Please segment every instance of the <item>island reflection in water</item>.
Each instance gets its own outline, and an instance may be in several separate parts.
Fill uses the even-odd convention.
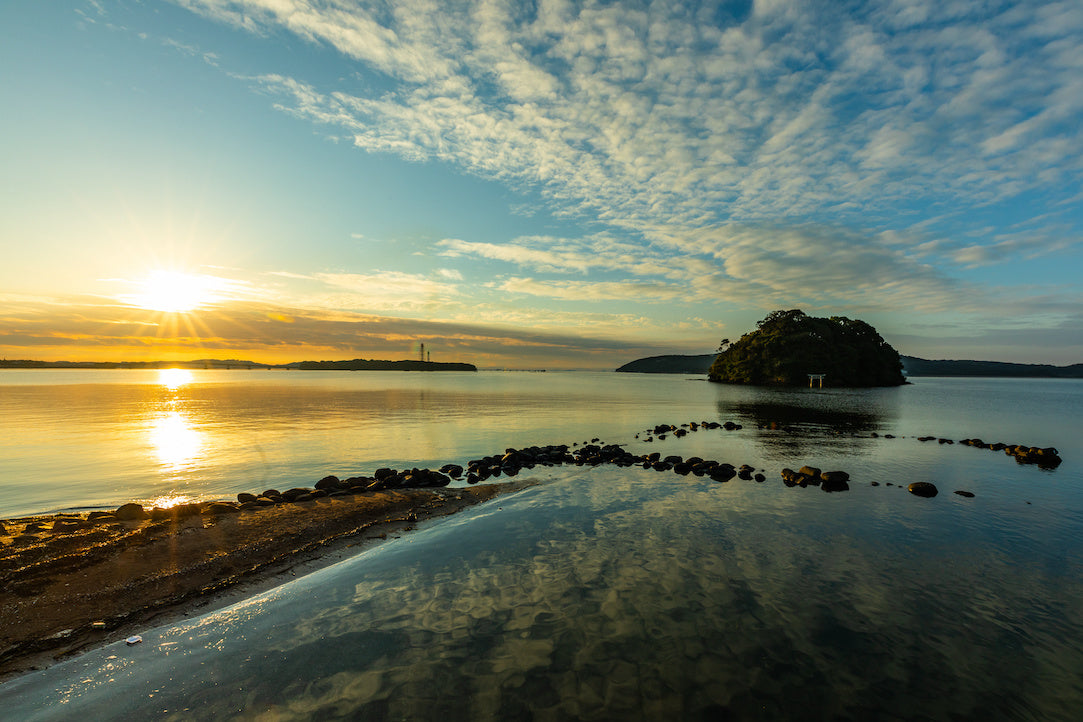
[[[946,545],[944,529],[990,524],[975,504],[930,504],[905,494],[884,510],[864,495],[797,494],[786,488],[674,478],[643,470],[586,470],[467,512],[227,610],[171,627],[143,632],[143,645],[115,645],[17,682],[6,690],[7,709],[28,719],[70,718],[74,714],[147,715],[159,719],[660,719],[896,719],[1068,719],[1083,695],[1083,628],[1071,612],[1083,589],[1071,569],[1032,562],[1056,554],[1058,545],[1023,517],[1003,517],[994,537],[954,535]]]

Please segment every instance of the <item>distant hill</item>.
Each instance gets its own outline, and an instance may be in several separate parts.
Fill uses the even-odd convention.
[[[355,359],[346,361],[306,361],[289,364],[285,367],[300,370],[388,370],[411,371],[478,371],[475,365],[464,363],[445,363],[410,360],[391,361]]]
[[[915,377],[926,376],[1004,377],[1029,378],[1083,378],[1083,364],[1075,364],[1061,367],[1044,364],[1024,364],[988,361],[960,360],[930,360],[907,356],[900,356],[906,375]]]
[[[478,371],[475,365],[464,363],[425,362],[413,360],[401,360],[397,361],[356,359],[345,361],[304,361],[278,365],[266,364],[242,360],[203,359],[192,361],[97,362],[77,362],[65,361],[51,362],[31,360],[6,360],[0,360],[0,368],[43,369],[157,369],[169,368],[231,370],[242,369],[325,370],[384,370],[407,371]]]
[[[666,355],[643,358],[628,363],[616,369],[617,372],[651,373],[700,374],[705,375],[715,358],[715,354],[705,354],[703,355]]]

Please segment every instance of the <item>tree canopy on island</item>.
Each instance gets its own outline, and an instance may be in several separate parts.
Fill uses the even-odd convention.
[[[800,310],[776,310],[757,323],[758,329],[745,334],[734,343],[724,340],[708,373],[709,380],[724,383],[758,385],[808,385],[808,374],[825,374],[824,385],[850,387],[893,386],[905,383],[899,355],[867,322],[841,317],[819,318],[809,316]]]

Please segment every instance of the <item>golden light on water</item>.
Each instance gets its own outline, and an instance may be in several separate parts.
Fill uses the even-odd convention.
[[[202,447],[202,435],[191,427],[185,417],[179,412],[174,411],[165,414],[153,422],[150,431],[151,441],[161,462],[166,465],[173,467],[181,466],[198,455]]]
[[[182,386],[192,382],[194,377],[191,371],[186,369],[171,368],[159,370],[159,383],[173,392]]]
[[[186,495],[168,495],[158,497],[149,501],[149,507],[170,508],[183,504],[196,502],[196,498]]]

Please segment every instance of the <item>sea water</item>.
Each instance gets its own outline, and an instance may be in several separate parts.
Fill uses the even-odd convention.
[[[688,377],[603,374],[354,375],[208,376],[182,394],[151,381],[76,383],[72,398],[117,396],[112,406],[131,408],[128,448],[142,448],[146,467],[192,485],[198,470],[215,490],[245,456],[266,479],[296,463],[303,477],[411,459],[407,448],[431,450],[415,457],[457,461],[512,446],[600,439],[639,452],[701,456],[762,469],[767,481],[709,479],[613,467],[532,470],[540,485],[437,522],[247,602],[188,622],[143,632],[140,645],[115,644],[0,686],[1,707],[20,719],[120,718],[201,719],[1079,719],[1083,709],[1083,492],[1080,441],[1083,384],[1074,381],[925,379],[891,390],[781,390],[714,386]],[[161,404],[175,404],[200,436],[199,451],[170,473],[145,435]],[[1065,461],[1055,470],[1020,464],[1002,452],[916,439],[922,435],[1057,447]],[[804,464],[850,472],[849,492],[784,487],[778,470]],[[734,420],[741,430],[699,430],[680,438],[644,433],[655,424]],[[215,461],[209,449],[226,449],[228,415],[239,438],[233,461]],[[932,481],[941,493],[929,500],[906,493],[910,481]],[[61,399],[61,386],[37,383]],[[24,396],[35,384],[14,384]]]

